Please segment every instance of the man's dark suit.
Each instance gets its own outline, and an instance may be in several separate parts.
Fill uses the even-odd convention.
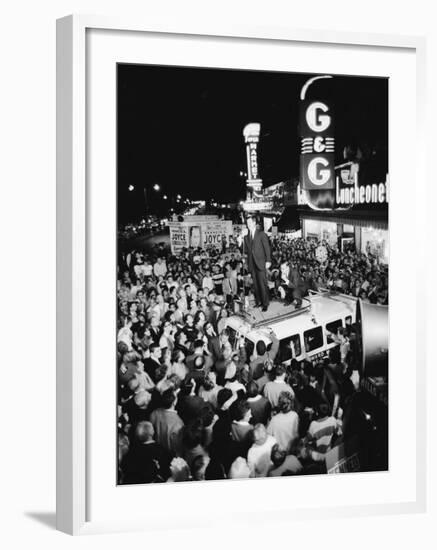
[[[271,262],[270,244],[266,234],[263,231],[255,230],[253,239],[250,232],[244,238],[244,252],[247,256],[248,268],[252,276],[256,301],[264,307],[268,307],[269,303],[269,291],[267,281],[266,262]]]

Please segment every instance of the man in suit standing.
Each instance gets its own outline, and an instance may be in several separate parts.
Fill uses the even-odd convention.
[[[270,267],[271,263],[271,257],[270,244],[267,236],[263,231],[256,229],[256,221],[253,216],[249,216],[246,221],[247,227],[247,232],[244,237],[243,253],[247,255],[247,265],[252,277],[254,286],[254,291],[256,302],[255,307],[262,307],[262,311],[267,311],[269,304],[269,292],[267,280],[267,271]]]

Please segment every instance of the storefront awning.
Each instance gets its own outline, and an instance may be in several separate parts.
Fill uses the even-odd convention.
[[[299,216],[303,219],[310,219],[328,221],[340,224],[347,224],[362,227],[371,227],[375,229],[388,229],[388,211],[385,207],[384,209],[376,208],[373,210],[352,209],[348,210],[324,211],[318,211],[300,207],[299,212]]]

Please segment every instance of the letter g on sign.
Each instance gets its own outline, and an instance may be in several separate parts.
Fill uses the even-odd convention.
[[[321,102],[314,102],[309,105],[306,111],[306,121],[310,129],[314,132],[322,132],[326,131],[329,127],[331,123],[331,116],[328,114],[321,114],[319,112],[326,113],[330,110],[327,105]]]
[[[330,178],[331,172],[329,168],[329,161],[325,158],[321,157],[317,157],[312,159],[308,165],[307,172],[310,180],[314,185],[318,186],[322,186],[326,184]],[[322,166],[323,168],[319,168]]]

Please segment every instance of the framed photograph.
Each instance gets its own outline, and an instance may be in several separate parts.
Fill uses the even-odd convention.
[[[425,268],[423,247],[418,244],[424,229],[419,206],[425,193],[423,116],[424,40],[416,37],[311,32],[292,29],[176,27],[72,15],[57,21],[57,527],[70,534],[220,524],[226,516],[247,522],[424,511],[426,498],[424,311],[422,291],[416,283],[416,269]],[[405,248],[411,251],[408,283],[398,275],[405,272]]]

